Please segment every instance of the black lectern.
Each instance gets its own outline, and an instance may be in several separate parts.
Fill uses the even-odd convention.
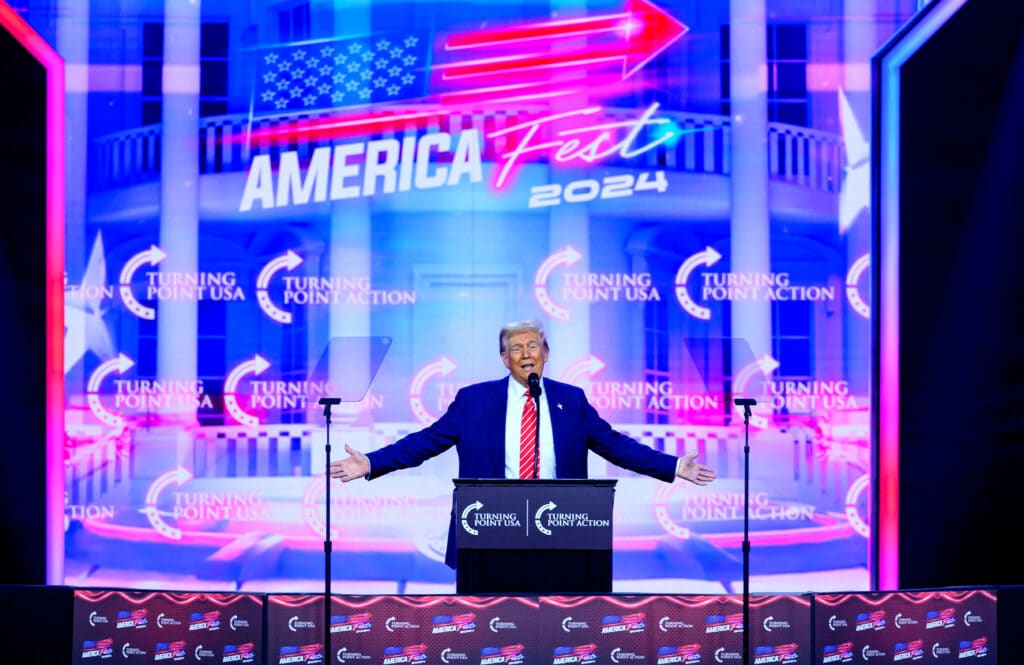
[[[498,594],[502,593],[547,594],[610,593],[612,589],[612,516],[615,480],[455,479],[453,527],[456,531],[457,559],[456,591],[460,594]]]

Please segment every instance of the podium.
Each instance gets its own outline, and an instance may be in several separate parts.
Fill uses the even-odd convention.
[[[557,594],[610,593],[612,589],[612,517],[615,480],[483,479],[454,479],[453,520],[457,550],[456,591],[460,594]]]

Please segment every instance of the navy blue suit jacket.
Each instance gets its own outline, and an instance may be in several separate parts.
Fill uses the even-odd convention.
[[[474,384],[460,389],[446,412],[429,427],[406,436],[392,444],[368,454],[371,470],[368,479],[373,479],[396,470],[413,467],[455,446],[458,454],[460,478],[505,478],[505,427],[509,376],[502,379]],[[587,454],[591,450],[620,467],[667,482],[674,481],[678,458],[655,450],[613,429],[588,402],[582,388],[544,378],[543,385],[550,415],[554,443],[556,478],[583,479],[587,477]],[[454,568],[456,560],[454,527],[450,525],[445,563]]]

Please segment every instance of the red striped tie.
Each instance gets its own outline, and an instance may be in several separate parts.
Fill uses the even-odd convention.
[[[522,415],[520,443],[520,478],[533,478],[535,474],[535,465],[534,452],[536,443],[537,421],[537,412],[534,400],[527,391]]]

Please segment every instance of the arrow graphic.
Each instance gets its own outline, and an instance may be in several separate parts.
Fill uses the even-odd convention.
[[[846,293],[848,301],[856,313],[866,319],[870,319],[870,306],[862,299],[857,285],[862,274],[866,271],[870,264],[870,254],[868,253],[860,257],[853,263],[848,271],[845,282],[846,286]]]
[[[591,377],[605,368],[605,363],[599,358],[592,354],[578,361],[576,361],[568,366],[562,376],[562,380],[569,383],[576,383],[580,381],[585,377]]]
[[[759,373],[767,377],[779,367],[780,363],[769,355],[765,354],[753,362],[746,365],[737,373],[734,383],[734,394],[739,395],[746,394],[748,383]],[[766,416],[757,414],[756,411],[771,411],[766,405],[760,404],[752,408],[753,413],[750,418],[750,425],[762,429],[768,427],[769,422]],[[737,413],[742,413],[741,407],[735,406]]]
[[[542,525],[542,517],[544,513],[554,509],[557,505],[550,501],[541,506],[536,512],[534,518],[534,524],[536,529],[540,532],[546,535],[551,535],[551,531]]]
[[[281,270],[291,271],[303,262],[302,258],[292,250],[288,250],[285,254],[269,261],[260,272],[257,278],[256,291],[258,304],[261,310],[273,320],[283,324],[290,324],[292,320],[292,314],[278,308],[271,300],[267,291],[268,286],[272,277]]]
[[[167,255],[157,245],[152,245],[149,249],[138,253],[131,257],[122,268],[119,278],[119,291],[122,301],[129,310],[139,318],[150,320],[155,319],[155,309],[143,306],[135,297],[131,287],[134,274],[139,268],[148,263],[152,267],[161,262]]]
[[[704,251],[694,254],[684,261],[678,270],[675,279],[675,292],[678,301],[685,311],[696,318],[703,320],[710,320],[711,310],[696,304],[692,299],[687,288],[687,284],[690,274],[699,266],[711,267],[723,257],[709,245]]]
[[[221,139],[226,142],[297,141],[328,141],[346,136],[403,130],[412,124],[425,126],[457,113],[506,109],[510,101],[542,101],[585,93],[592,102],[600,97],[615,98],[623,93],[623,82],[674,44],[690,29],[670,14],[647,0],[626,0],[622,8],[592,15],[581,15],[448,35],[435,51],[422,54],[427,64],[410,77],[425,77],[423,94],[401,99],[415,99],[415,109],[385,105],[384,109],[364,112],[346,105],[322,103],[333,111],[325,117],[303,119],[271,127],[250,126],[249,131]],[[562,76],[567,71],[585,76]],[[418,41],[416,35],[408,35],[407,40]],[[263,90],[273,98],[276,92]]]
[[[117,435],[122,431],[126,423],[125,417],[107,410],[102,403],[98,392],[100,384],[109,375],[114,372],[121,374],[134,366],[134,361],[121,352],[117,357],[107,360],[97,367],[90,376],[87,385],[87,402],[91,411],[100,421],[114,429]]]
[[[257,353],[253,358],[240,364],[231,371],[225,380],[224,391],[224,402],[226,410],[239,424],[249,427],[258,427],[260,423],[258,419],[240,407],[236,393],[239,381],[248,374],[260,375],[271,366],[269,362]]]
[[[468,519],[469,514],[473,511],[481,509],[484,505],[478,500],[465,507],[460,517],[461,524],[464,530],[474,536],[479,535],[479,531],[470,526]]]
[[[558,267],[570,267],[578,263],[582,256],[580,252],[570,245],[566,245],[565,247],[549,256],[538,268],[534,277],[534,288],[535,296],[542,309],[558,320],[568,321],[571,316],[570,310],[555,303],[549,296],[546,283],[551,273]]]
[[[146,494],[145,506],[140,510],[146,517],[155,530],[166,538],[173,540],[180,540],[182,535],[181,530],[166,523],[157,507],[160,495],[164,490],[172,485],[180,486],[192,479],[193,474],[183,467],[180,466],[157,477],[149,487]]]
[[[418,421],[426,427],[438,418],[427,410],[422,399],[422,394],[424,386],[429,379],[435,376],[448,376],[458,367],[450,358],[442,355],[439,359],[426,365],[415,374],[411,382],[409,399],[410,407]]]
[[[507,76],[514,73],[570,67],[582,67],[621,62],[622,78],[626,79],[684,35],[689,29],[663,10],[644,0],[628,0],[624,12],[524,24],[517,26],[453,35],[445,44],[446,50],[451,51],[525,45],[535,51],[452,63],[441,67],[444,79],[492,76]],[[583,43],[575,50],[562,49],[552,53],[552,47],[568,40],[578,40],[582,37],[609,38],[598,43]]]

